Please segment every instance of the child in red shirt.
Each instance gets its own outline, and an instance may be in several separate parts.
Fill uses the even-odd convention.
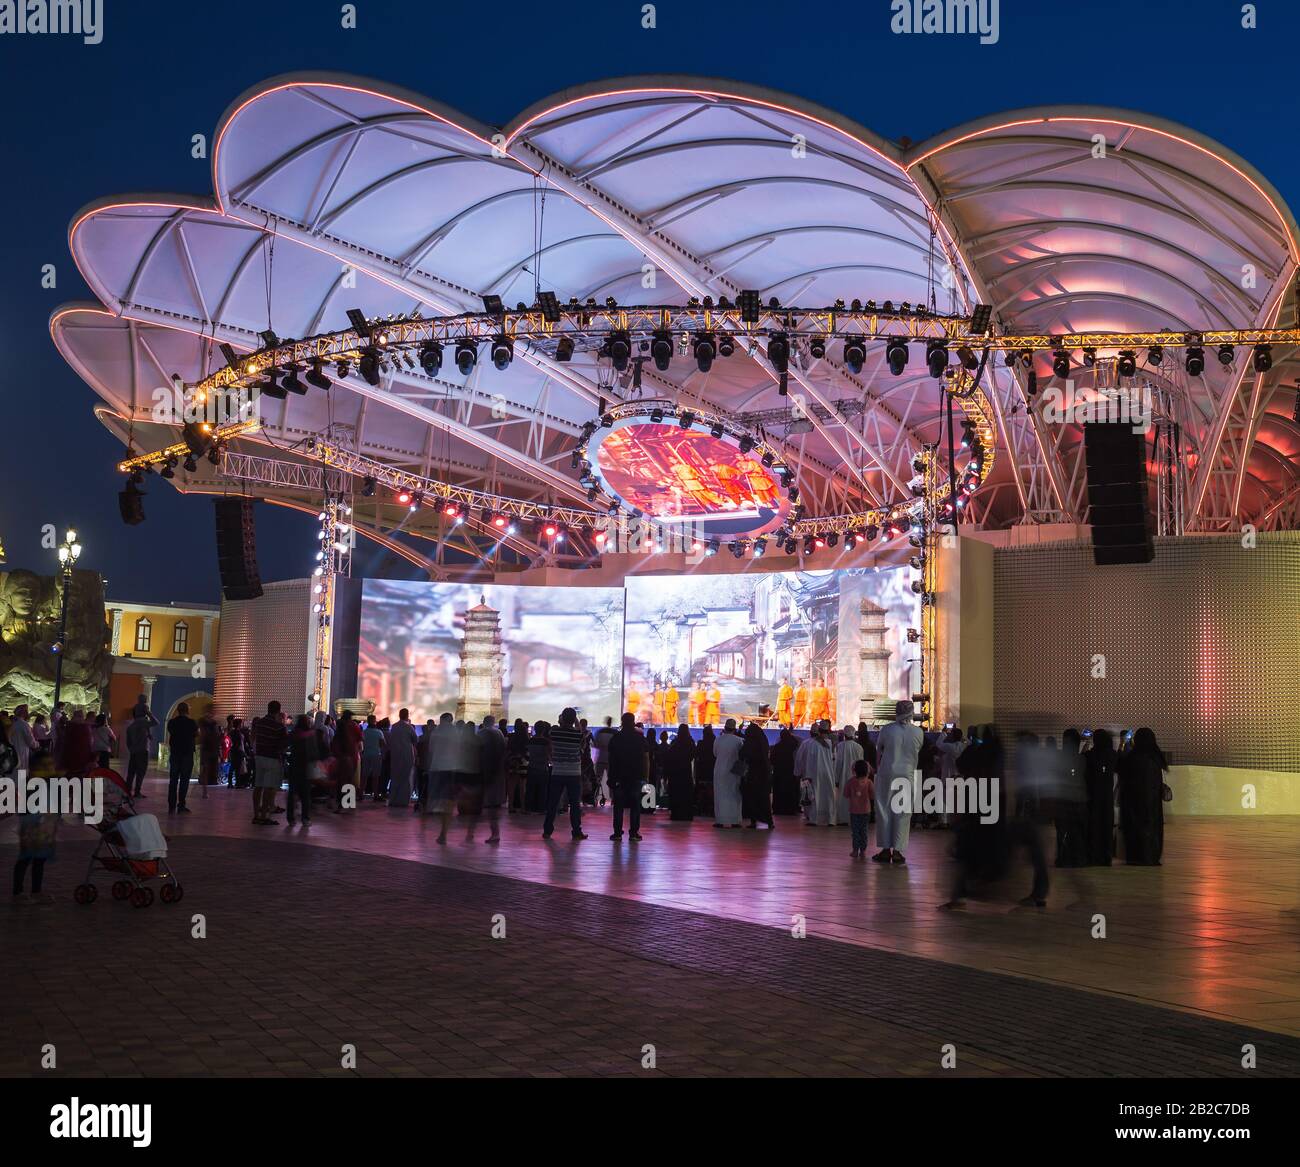
[[[869,823],[874,797],[874,783],[870,764],[863,759],[854,763],[854,775],[846,784],[845,795],[849,803],[853,858],[864,857],[868,846]]]

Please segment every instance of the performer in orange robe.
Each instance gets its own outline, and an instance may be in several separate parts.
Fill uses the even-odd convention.
[[[662,690],[656,685],[653,691],[651,707],[651,724],[656,725],[660,725],[664,724],[663,713],[664,715],[664,695]]]
[[[786,726],[791,724],[793,711],[792,707],[794,692],[787,679],[783,679],[778,692],[776,707],[777,720],[779,725]]]
[[[795,727],[804,725],[808,701],[808,690],[802,682],[795,691],[793,702],[793,718],[792,723]]]
[[[713,725],[719,721],[721,710],[721,695],[720,690],[716,685],[709,690],[706,711],[707,724]]]
[[[663,699],[664,723],[669,726],[677,725],[679,698],[678,690],[670,684],[664,692]]]
[[[634,684],[628,687],[625,700],[626,702],[626,711],[632,714],[636,718],[639,712],[643,698],[641,693]]]
[[[830,713],[829,704],[829,693],[822,679],[816,685],[812,691],[808,714],[810,722],[816,723],[821,720],[829,718]]]
[[[702,686],[698,686],[691,692],[689,700],[691,723],[697,726],[703,726],[707,702],[706,695]]]

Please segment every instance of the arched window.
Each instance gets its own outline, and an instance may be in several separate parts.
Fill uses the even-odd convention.
[[[136,629],[135,648],[136,652],[150,652],[152,624],[147,617],[142,617],[137,622]]]
[[[173,648],[173,653],[179,655],[183,655],[187,653],[188,649],[188,626],[186,622],[182,621],[178,621],[174,627]]]

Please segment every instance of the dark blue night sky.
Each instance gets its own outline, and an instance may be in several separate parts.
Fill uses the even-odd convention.
[[[247,87],[277,73],[303,69],[338,70],[398,82],[491,124],[503,124],[525,106],[575,83],[628,74],[681,73],[733,78],[793,93],[841,111],[887,137],[917,139],[986,113],[1049,103],[1094,103],[1152,113],[1186,124],[1235,150],[1268,177],[1294,209],[1300,207],[1300,162],[1295,151],[1296,81],[1287,54],[1300,32],[1300,7],[1291,0],[1262,0],[1257,32],[1241,29],[1241,4],[1216,0],[1132,3],[1000,0],[1000,42],[982,47],[974,37],[891,36],[889,0],[825,5],[659,0],[656,31],[642,30],[640,0],[543,3],[358,0],[359,29],[343,31],[335,0],[231,0],[202,4],[105,0],[104,43],[90,47],[71,37],[0,36],[3,161],[0,218],[7,228],[0,278],[0,530],[10,565],[52,570],[53,554],[38,547],[41,523],[76,524],[87,546],[84,564],[104,572],[112,596],[154,601],[218,599],[211,503],[153,485],[145,525],[126,528],[117,515],[119,445],[91,416],[97,397],[60,358],[48,336],[47,316],[59,302],[90,297],[67,253],[67,227],[77,208],[99,196],[135,191],[210,192],[210,161],[190,158],[191,134],[210,134],[228,104]],[[311,519],[263,506],[257,531],[263,580],[301,576],[315,545]],[[58,289],[41,290],[40,269],[58,264]]]

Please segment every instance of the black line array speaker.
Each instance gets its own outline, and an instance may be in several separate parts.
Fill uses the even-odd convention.
[[[229,600],[243,600],[256,599],[263,594],[257,562],[253,505],[253,500],[246,497],[225,497],[214,499],[218,564],[224,597]]]
[[[1146,434],[1135,430],[1131,423],[1088,423],[1083,426],[1088,499],[1095,565],[1147,563],[1154,559],[1154,551],[1148,503]]]

